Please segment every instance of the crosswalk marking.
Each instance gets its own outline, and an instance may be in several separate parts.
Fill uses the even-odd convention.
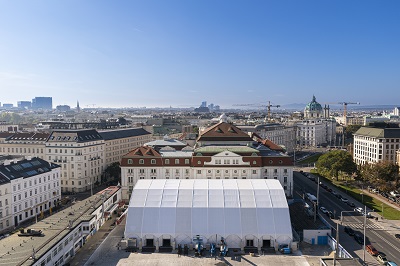
[[[359,229],[363,229],[363,224],[359,223],[344,223],[344,225],[352,228]],[[382,227],[380,225],[376,224],[367,224],[366,227],[366,229],[382,229]]]

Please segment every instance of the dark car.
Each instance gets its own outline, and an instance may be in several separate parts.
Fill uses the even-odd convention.
[[[362,245],[364,241],[363,237],[361,235],[357,234],[356,235],[355,233],[354,238],[356,241],[357,242]]]
[[[327,213],[326,211],[326,214],[329,218],[334,219],[334,215],[332,211],[328,211]]]
[[[351,207],[355,207],[355,204],[352,202],[348,201],[347,204]]]
[[[349,227],[346,226],[344,229],[344,230],[348,235],[353,236],[355,235],[355,233],[353,229]]]
[[[395,234],[395,238],[400,239],[400,234]]]

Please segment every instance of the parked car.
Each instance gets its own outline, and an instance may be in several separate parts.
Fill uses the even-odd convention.
[[[398,265],[394,262],[389,261],[389,263],[388,261],[386,265],[389,266],[396,266]]]
[[[326,214],[329,218],[334,219],[334,215],[332,211],[328,211]]]
[[[380,255],[377,256],[377,259],[380,264],[387,265],[388,261],[386,257],[385,256],[380,254]]]
[[[356,241],[357,242],[362,245],[364,241],[363,237],[359,234],[355,233],[357,234],[354,234],[354,238]]]
[[[355,204],[353,202],[349,201],[346,203],[351,207],[355,207]]]
[[[341,198],[341,201],[345,203],[349,202],[348,201],[348,199],[346,198]]]
[[[346,226],[344,229],[344,230],[348,235],[353,236],[355,235],[355,233],[353,229],[349,227]]]
[[[371,245],[366,245],[366,249],[368,253],[369,253],[373,256],[375,256],[379,255],[379,252]]]
[[[322,211],[325,215],[328,211],[325,207],[322,207],[324,206],[320,207],[321,213]]]
[[[395,234],[395,238],[400,239],[400,234]]]
[[[341,199],[343,197],[339,194],[334,195],[339,199]]]
[[[400,197],[400,193],[397,191],[391,191],[390,194],[391,196],[396,197]]]
[[[278,247],[278,251],[284,254],[290,254],[291,252],[291,248],[287,245],[289,244],[280,244]]]

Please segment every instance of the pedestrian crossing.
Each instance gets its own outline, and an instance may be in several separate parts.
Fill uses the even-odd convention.
[[[363,229],[363,224],[361,223],[343,223],[343,225],[350,227],[354,229]],[[374,229],[378,230],[383,229],[380,225],[373,223],[367,223],[366,228],[367,229]]]

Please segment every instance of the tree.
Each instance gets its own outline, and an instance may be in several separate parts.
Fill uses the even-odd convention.
[[[317,171],[322,175],[331,177],[332,178],[336,178],[338,181],[339,173],[340,172],[344,173],[350,176],[354,175],[352,174],[357,171],[357,167],[353,160],[351,156],[348,152],[340,150],[335,150],[330,152],[323,154],[325,155],[320,156],[316,164]]]
[[[353,134],[362,127],[360,126],[362,125],[348,125],[345,129],[346,138],[348,139],[353,138]]]
[[[374,164],[366,164],[362,165],[360,171],[361,177],[365,182],[369,183],[375,187],[382,191],[388,191],[393,190],[393,187],[397,187],[399,183],[399,169],[397,165],[389,161],[381,161],[383,162],[378,162]]]
[[[113,180],[118,180],[118,182],[120,182],[120,178],[121,172],[120,164],[119,162],[115,162],[111,164],[104,170],[104,172],[107,177],[112,177]]]

